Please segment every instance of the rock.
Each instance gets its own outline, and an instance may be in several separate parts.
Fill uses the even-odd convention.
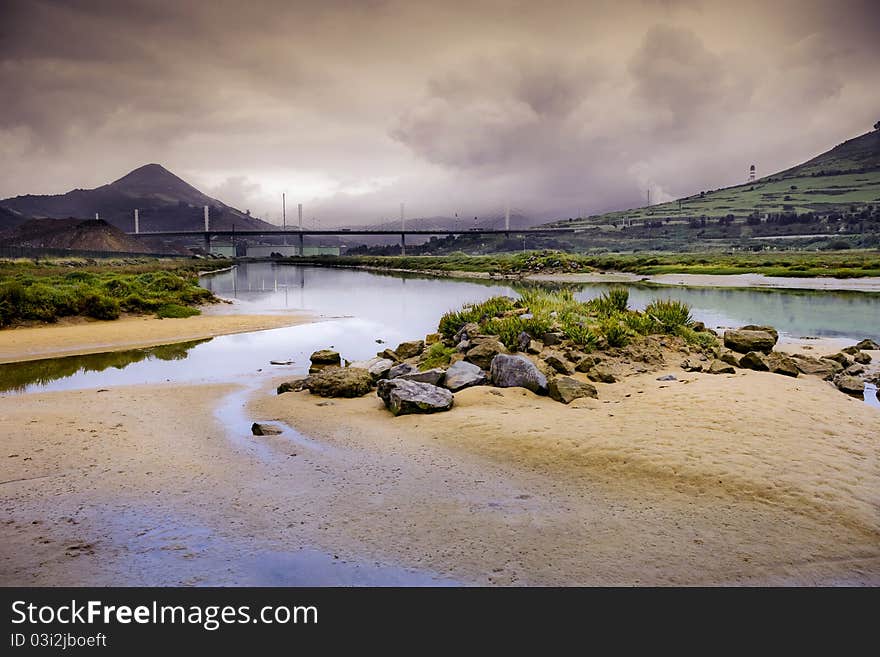
[[[440,333],[431,333],[426,335],[424,342],[426,346],[429,346],[436,343],[441,341],[442,337]]]
[[[293,361],[288,359],[287,360],[281,359],[277,360],[270,360],[270,364],[273,365],[289,365],[293,364]]]
[[[671,374],[667,374],[656,378],[657,381],[677,381],[677,377],[675,375]]]
[[[880,350],[880,346],[874,341],[870,339],[866,339],[861,341],[855,345],[859,350],[869,350],[867,351],[876,350]]]
[[[521,355],[513,355],[499,354],[491,361],[490,376],[492,382],[495,386],[503,388],[514,387],[522,387],[538,394],[547,394],[547,378],[529,358]]]
[[[551,398],[562,403],[567,404],[576,399],[586,397],[598,398],[598,392],[595,386],[578,380],[568,376],[557,376],[550,380],[548,384],[548,391]]]
[[[742,326],[739,330],[760,331],[769,333],[774,337],[774,341],[778,341],[778,334],[777,330],[773,327],[764,325],[765,326],[753,325]]]
[[[328,367],[337,367],[341,365],[341,358],[339,353],[329,349],[314,351],[310,358],[311,363],[309,369],[309,373],[313,373],[318,372]]]
[[[339,366],[341,363],[341,359],[340,354],[336,351],[328,349],[314,351],[310,357],[311,364],[320,365]]]
[[[707,329],[706,328],[704,323],[700,321],[695,321],[691,326],[692,330],[696,332],[703,332]]]
[[[739,367],[757,371],[769,371],[770,367],[762,353],[755,351],[751,351],[739,358]]]
[[[462,340],[455,345],[456,350],[463,353],[467,351],[471,348],[471,343],[467,340]]]
[[[417,372],[417,368],[415,366],[408,363],[403,363],[393,366],[388,372],[387,378],[392,379],[408,374],[412,373]]]
[[[847,394],[861,398],[864,393],[865,384],[862,380],[854,376],[840,375],[833,380],[838,389]]]
[[[820,357],[825,360],[829,360],[839,363],[843,368],[847,367],[853,363],[852,359],[847,355],[841,352],[833,354]]]
[[[872,359],[869,353],[859,352],[854,357],[854,362],[859,364],[866,365],[871,363]]]
[[[463,340],[468,340],[469,338],[480,334],[480,329],[477,323],[469,322],[460,328],[453,338],[453,342],[457,344]]]
[[[302,377],[294,380],[281,383],[277,389],[277,394],[281,394],[289,392],[299,392],[305,390],[308,377]]]
[[[689,358],[682,361],[681,366],[685,371],[692,372],[703,372],[703,364],[699,361],[693,358]]]
[[[359,397],[371,391],[373,386],[373,378],[370,372],[366,369],[351,367],[346,368],[330,367],[307,377],[304,383],[304,387],[314,394],[325,397]]]
[[[423,340],[414,340],[412,341],[404,342],[399,345],[395,351],[399,360],[404,360],[416,357],[420,355],[424,349],[425,343]]]
[[[847,368],[843,373],[850,376],[859,376],[865,373],[865,368],[860,364],[856,363]]]
[[[390,360],[394,363],[397,363],[403,360],[394,350],[386,348],[382,351],[377,353],[377,357],[384,359]]]
[[[471,363],[464,361],[458,361],[450,366],[446,372],[443,386],[454,392],[472,386],[485,384],[487,381],[485,374],[482,369]]]
[[[775,333],[761,330],[741,330],[729,330],[724,332],[724,346],[739,353],[747,353],[753,351],[757,351],[765,353],[769,353],[775,345],[777,340]]]
[[[735,352],[727,349],[721,349],[718,358],[723,362],[736,367],[740,367],[740,357],[737,356]]]
[[[499,354],[506,354],[508,349],[499,341],[492,339],[481,340],[481,341],[466,352],[465,359],[483,369],[489,369],[491,363],[494,357]]]
[[[596,365],[587,372],[588,378],[592,381],[607,383],[615,383],[617,380],[612,372],[605,365]]]
[[[374,382],[382,378],[387,377],[389,372],[394,365],[394,361],[386,358],[377,357],[364,361],[356,361],[349,364],[349,368],[363,369],[367,370],[371,375]]]
[[[541,353],[544,349],[544,343],[538,340],[531,340],[527,348],[528,353],[533,354],[537,354]]]
[[[766,361],[769,368],[770,372],[787,376],[796,377],[800,374],[796,363],[789,355],[778,352],[772,352],[766,357]]]
[[[282,430],[278,428],[271,425],[258,423],[253,423],[251,429],[253,435],[259,436],[274,435],[278,435],[282,433]]]
[[[546,332],[542,337],[542,340],[545,346],[550,346],[555,345],[561,343],[564,338],[564,333],[556,331]]]
[[[525,331],[521,331],[517,338],[517,347],[519,351],[523,352],[527,352],[529,346],[532,341],[532,337],[527,333]]]
[[[791,354],[796,366],[801,373],[820,376],[824,379],[830,379],[836,374],[842,371],[844,367],[835,361],[827,359],[819,359],[804,355],[798,354]]]
[[[853,356],[861,352],[859,348],[855,346],[849,346],[841,349],[841,353],[844,353]]]
[[[394,416],[417,413],[431,413],[447,411],[452,408],[454,401],[453,395],[450,391],[431,384],[394,378],[380,381],[377,388],[377,394]]]
[[[706,370],[709,374],[735,374],[735,368],[731,365],[718,359],[714,359]]]
[[[576,362],[575,369],[579,372],[586,373],[602,360],[600,358],[595,356],[587,355],[583,357],[583,358]]]
[[[440,385],[440,384],[444,378],[446,371],[440,368],[433,368],[422,372],[417,371],[399,376],[400,379],[407,380],[434,385]]]
[[[559,352],[550,350],[543,353],[541,357],[547,364],[557,372],[568,375],[573,373],[574,370],[572,364]]]

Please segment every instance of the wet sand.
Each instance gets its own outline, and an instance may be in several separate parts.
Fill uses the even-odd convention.
[[[216,406],[228,406],[237,386],[142,386],[0,397],[0,500],[4,540],[0,549],[0,584],[232,584],[281,582],[299,567],[300,583],[403,583],[528,584],[880,584],[880,413],[813,377],[795,379],[755,372],[715,376],[668,369],[679,381],[655,381],[662,372],[633,376],[613,385],[598,384],[601,397],[563,405],[519,389],[474,388],[457,393],[453,411],[429,416],[390,417],[376,397],[326,400],[301,392],[276,396],[270,386],[257,391],[249,406],[253,420],[286,422],[306,435],[256,436],[217,421]]]
[[[312,321],[312,317],[304,313],[264,314],[213,314],[209,313],[187,318],[165,319],[140,316],[126,317],[111,321],[86,320],[78,317],[76,321],[41,326],[0,329],[0,363],[141,348],[201,339],[222,335],[278,328]]]

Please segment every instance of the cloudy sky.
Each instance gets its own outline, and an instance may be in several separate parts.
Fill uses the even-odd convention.
[[[141,164],[157,162],[225,202],[277,221],[282,190],[324,224],[370,222],[396,215],[403,200],[409,216],[497,214],[507,202],[525,213],[548,218],[643,205],[648,188],[657,201],[743,181],[752,162],[762,175],[798,163],[850,137],[867,132],[880,117],[880,4],[875,0],[776,0],[724,2],[694,0],[470,1],[325,0],[311,2],[144,0],[0,0],[0,198],[25,193],[55,193],[107,183]]]

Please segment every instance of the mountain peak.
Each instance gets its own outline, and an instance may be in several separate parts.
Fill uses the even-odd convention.
[[[170,202],[183,201],[193,205],[216,204],[214,200],[208,197],[176,175],[157,163],[150,163],[137,168],[107,186],[116,191],[121,192],[129,196],[141,198],[154,198]]]

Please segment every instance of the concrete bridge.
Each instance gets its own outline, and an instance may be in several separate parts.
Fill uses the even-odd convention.
[[[375,230],[365,229],[284,229],[264,230],[254,229],[239,230],[209,229],[201,231],[139,231],[126,234],[135,238],[146,237],[187,237],[203,239],[206,253],[210,251],[210,242],[213,237],[245,237],[268,236],[297,236],[299,253],[303,253],[304,240],[305,236],[399,236],[402,254],[406,255],[406,235],[423,235],[427,236],[442,235],[504,235],[508,237],[512,234],[525,236],[530,235],[567,234],[583,231],[583,228],[537,228],[514,230],[505,228],[499,229],[428,230],[416,229]]]

